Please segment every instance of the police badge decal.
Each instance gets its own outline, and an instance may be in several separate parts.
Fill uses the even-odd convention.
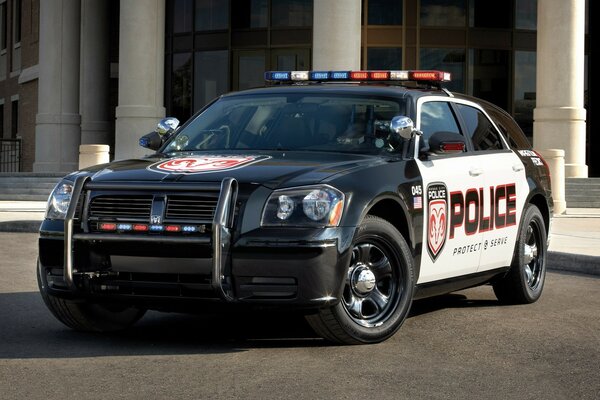
[[[430,257],[435,262],[446,242],[447,222],[447,216],[448,198],[446,185],[440,182],[428,184],[427,191],[427,208],[428,212],[427,221],[427,246]]]

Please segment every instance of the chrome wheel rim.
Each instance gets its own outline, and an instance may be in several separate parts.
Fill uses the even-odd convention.
[[[351,260],[345,283],[342,304],[346,312],[354,322],[366,327],[374,327],[382,325],[394,311],[401,296],[402,288],[398,285],[399,280],[398,260],[394,252],[385,244],[372,240],[357,243],[353,248]]]
[[[543,271],[544,259],[540,226],[538,225],[537,221],[533,220],[529,224],[525,235],[525,239],[523,247],[523,255],[522,259],[523,267],[523,275],[528,287],[533,290],[537,288],[541,281]]]

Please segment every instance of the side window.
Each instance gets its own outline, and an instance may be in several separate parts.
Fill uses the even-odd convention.
[[[433,101],[431,102],[426,102],[421,105],[420,125],[420,129],[423,133],[423,141],[425,145],[428,145],[428,141],[432,134],[439,131],[444,131],[458,133],[460,134],[460,130],[453,112],[447,102],[439,101]]]
[[[519,126],[513,118],[503,112],[490,107],[485,107],[484,105],[486,111],[494,121],[503,134],[508,140],[510,147],[516,149],[531,149],[531,144]]]
[[[462,104],[456,104],[457,108],[465,123],[467,130],[467,134],[472,140],[473,146],[476,151],[489,150],[500,150],[504,148],[500,135],[496,130],[488,118],[481,111],[476,108]]]

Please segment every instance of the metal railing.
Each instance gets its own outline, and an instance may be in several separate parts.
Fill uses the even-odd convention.
[[[0,172],[20,172],[22,169],[22,139],[0,139]]]

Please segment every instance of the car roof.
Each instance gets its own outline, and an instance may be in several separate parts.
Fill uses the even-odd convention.
[[[448,96],[447,92],[434,88],[410,87],[398,85],[365,83],[312,83],[310,84],[280,84],[276,85],[244,90],[227,94],[223,97],[260,94],[287,94],[291,92],[323,94],[324,93],[354,95],[369,95],[391,97],[411,97],[416,98],[424,96]]]

